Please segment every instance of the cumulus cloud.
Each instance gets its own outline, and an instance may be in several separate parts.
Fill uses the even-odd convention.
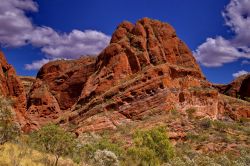
[[[77,58],[82,55],[94,55],[98,54],[101,50],[107,46],[110,40],[110,36],[98,31],[94,30],[87,30],[83,31],[75,29],[68,33],[60,33],[56,31],[50,27],[46,26],[37,26],[33,24],[31,19],[26,16],[26,12],[38,12],[38,4],[32,0],[1,0],[0,7],[0,44],[5,47],[18,47],[30,44],[30,45],[41,48],[41,50],[45,55],[47,60],[55,59],[64,58],[72,59]],[[33,69],[37,69],[38,62],[45,62],[45,59],[40,60],[24,67],[29,70]]]
[[[27,40],[29,39],[29,32],[33,32],[33,26],[30,19],[29,18],[25,16],[25,11],[30,11],[35,12],[39,9],[37,9],[37,4],[31,0],[1,0],[0,7],[0,43],[5,46],[13,46],[15,47],[25,45]]]
[[[241,70],[233,74],[233,77],[236,78],[243,75],[250,73],[244,70]]]
[[[95,55],[99,53],[104,47],[106,47],[110,40],[110,37],[100,32],[91,30],[82,31],[78,30],[74,30],[68,34],[59,34],[55,32],[50,34],[49,36],[43,35],[43,34],[44,33],[39,33],[38,31],[37,36],[41,36],[42,35],[41,40],[37,41],[39,37],[34,37],[34,41],[32,38],[32,43],[36,43],[36,45],[43,45],[42,51],[47,54],[52,56],[55,58],[77,58],[81,55]]]
[[[226,63],[234,62],[240,58],[250,59],[250,29],[249,31],[250,23],[250,0],[231,0],[229,4],[226,7],[222,14],[225,20],[225,24],[230,27],[235,36],[231,39],[226,39],[221,36],[217,36],[216,38],[207,38],[206,42],[202,44],[198,47],[194,53],[195,56],[198,61],[205,66],[210,67],[216,67],[221,66]]]

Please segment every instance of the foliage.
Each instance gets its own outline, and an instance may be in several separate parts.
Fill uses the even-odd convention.
[[[34,150],[25,144],[21,143],[10,143],[8,142],[3,145],[0,146],[0,165],[3,166],[48,166],[53,165],[54,161],[54,156],[47,154]],[[74,166],[75,164],[69,159],[61,159],[58,164],[60,166]]]
[[[213,120],[213,125],[216,129],[217,130],[221,132],[226,130],[228,127],[228,126],[225,122],[217,120],[215,120],[214,122]]]
[[[65,156],[70,154],[73,152],[76,145],[75,139],[73,135],[70,133],[66,132],[58,126],[56,125],[50,124],[43,127],[39,130],[38,131],[31,134],[31,140],[33,144],[34,147],[44,152],[51,153],[54,155],[55,155],[56,160],[55,161],[55,165],[57,165],[58,161],[61,156]]]
[[[0,144],[3,144],[8,141],[13,140],[20,134],[20,130],[18,126],[14,121],[14,113],[11,106],[11,101],[1,96],[0,99]]]
[[[241,153],[240,157],[233,157],[235,158],[230,157],[225,154],[220,154],[212,156],[205,154],[198,154],[191,158],[185,155],[183,156],[179,156],[174,158],[170,161],[167,163],[163,165],[166,166],[248,166],[250,163],[250,157],[249,153]]]
[[[116,155],[112,151],[104,150],[97,150],[94,155],[94,161],[96,166],[117,166],[119,165],[119,161]]]
[[[144,131],[137,131],[134,136],[134,147],[139,149],[132,149],[133,155],[140,157],[140,155],[144,161],[144,156],[140,154],[140,149],[141,150],[146,152],[151,156],[155,155],[159,160],[166,162],[174,156],[174,150],[171,143],[170,142],[166,132],[166,129],[163,127],[158,127],[150,130]],[[135,151],[139,153],[138,155],[135,155]]]
[[[133,163],[133,165],[137,165],[143,166],[152,165],[156,166],[160,165],[160,162],[154,151],[150,149],[147,147],[132,147],[128,149],[126,162],[127,162],[127,165],[132,165],[132,164]],[[133,162],[131,163],[128,163],[128,161]]]
[[[211,127],[212,125],[211,119],[209,118],[203,118],[199,123],[202,128],[207,129]]]
[[[124,151],[124,150],[119,144],[110,142],[107,138],[101,138],[101,139],[96,141],[96,142],[88,144],[83,145],[80,151],[82,152],[86,160],[90,161],[94,157],[96,152],[99,150],[107,150],[112,152],[119,158],[121,158],[125,152]]]
[[[89,163],[95,165],[101,165],[105,162],[109,163],[110,160],[114,160],[111,156],[117,156],[117,160],[119,160],[121,165],[139,165],[143,166],[152,165],[156,166],[162,164],[160,163],[166,162],[174,156],[174,150],[171,144],[167,135],[164,127],[157,127],[152,129],[144,131],[141,130],[136,132],[133,137],[133,145],[127,148],[124,148],[123,144],[118,142],[111,142],[109,138],[104,136],[102,138],[94,136],[92,140],[89,140],[89,137],[84,136],[83,138],[87,139],[89,143],[85,141],[80,141],[78,145],[77,152],[74,152],[75,156],[75,162],[77,159],[79,163],[79,158],[83,159]],[[109,153],[113,153],[115,155],[112,155]],[[108,158],[107,154],[110,154]],[[97,160],[99,157],[100,161]],[[114,162],[114,164],[118,162]]]

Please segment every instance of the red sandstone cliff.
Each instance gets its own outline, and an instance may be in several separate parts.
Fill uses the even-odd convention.
[[[26,96],[25,91],[23,85],[20,80],[16,74],[15,70],[12,65],[8,64],[3,53],[3,52],[0,51],[0,93],[5,97],[10,98],[13,102],[13,106],[15,111],[16,117],[15,115],[16,120],[20,125],[20,127],[24,130],[26,130],[30,125],[26,112]]]
[[[49,63],[42,67],[38,74],[37,79],[30,91],[28,101],[28,112],[32,118],[36,120],[38,126],[53,120],[67,127],[69,124],[73,124],[75,131],[80,132],[93,130],[114,129],[120,125],[136,121],[143,121],[143,119],[172,110],[177,110],[183,114],[187,114],[185,111],[191,108],[197,110],[195,114],[201,117],[208,116],[215,119],[224,118],[224,114],[229,114],[233,118],[237,118],[242,116],[249,117],[249,105],[243,106],[244,113],[239,113],[238,107],[231,106],[205,78],[191,52],[184,42],[177,37],[174,29],[168,24],[155,20],[144,18],[133,24],[126,21],[120,24],[112,36],[110,44],[99,54],[97,58],[83,58],[78,60],[68,61],[58,61]]]
[[[250,103],[221,95],[205,78],[191,52],[184,42],[178,38],[174,29],[169,24],[147,18],[143,18],[134,24],[126,21],[120,24],[112,36],[110,44],[96,57],[84,57],[77,60],[60,60],[48,63],[41,68],[37,75],[36,80],[29,80],[26,86],[27,98],[27,102],[23,86],[16,76],[13,68],[9,66],[1,53],[2,74],[0,72],[0,77],[2,81],[0,88],[5,96],[10,96],[18,101],[15,106],[18,117],[18,121],[27,128],[36,128],[47,123],[58,123],[67,128],[75,131],[79,133],[87,131],[96,131],[106,129],[116,129],[123,125],[135,123],[146,126],[165,121],[163,114],[168,116],[169,112],[174,110],[185,116],[189,115],[187,110],[195,110],[194,116],[199,117],[209,117],[215,119],[225,119],[229,118],[233,119],[246,118],[250,118]],[[242,81],[242,87],[249,87],[249,78],[248,81]],[[249,91],[238,89],[243,96]],[[32,119],[32,123],[26,121],[27,116]],[[24,77],[22,82],[26,83]]]

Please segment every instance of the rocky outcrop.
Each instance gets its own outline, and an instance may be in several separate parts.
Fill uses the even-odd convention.
[[[77,60],[60,60],[48,63],[41,68],[37,75],[37,78],[30,91],[28,95],[28,99],[27,110],[31,117],[35,120],[37,125],[39,126],[52,120],[56,119],[64,112],[68,109],[72,107],[78,99],[85,84],[88,78],[94,71],[95,58],[91,57],[85,57]]]
[[[21,81],[24,87],[26,94],[27,96],[30,91],[32,86],[36,79],[36,78],[28,76],[19,76],[19,78]]]
[[[185,114],[188,109],[192,108],[196,110],[197,116],[209,116],[213,118],[219,118],[223,116],[222,110],[219,109],[219,98],[218,93],[205,78],[191,52],[185,44],[177,37],[174,29],[168,24],[155,20],[145,18],[138,21],[135,25],[126,21],[120,24],[114,33],[112,37],[110,45],[98,56],[96,63],[96,72],[89,77],[83,89],[80,97],[76,105],[71,108],[71,113],[67,121],[77,126],[77,131],[82,132],[92,130],[100,130],[108,128],[115,128],[122,124],[143,119],[162,112],[175,109]]]
[[[241,99],[248,101],[250,101],[250,74],[246,74],[239,77],[234,80],[229,84],[225,85],[221,84],[213,84],[213,88],[214,86],[220,93],[233,97]]]
[[[96,131],[106,129],[115,129],[122,125],[134,122],[145,122],[145,120],[158,115],[171,112],[174,110],[185,116],[192,111],[195,117],[209,117],[215,119],[249,117],[248,110],[249,106],[246,104],[243,113],[230,105],[231,100],[225,99],[205,78],[191,52],[184,42],[178,38],[174,29],[168,24],[147,18],[143,18],[134,24],[126,21],[120,24],[112,36],[110,44],[95,58],[87,57],[76,60],[62,60],[48,63],[41,68],[33,85],[28,95],[28,113],[36,122],[37,126],[52,122],[58,123],[65,127],[78,133],[89,131]],[[233,111],[233,115],[229,113]]]
[[[15,115],[16,120],[20,125],[20,127],[24,130],[28,129],[31,124],[26,114],[26,96],[24,88],[20,80],[16,74],[15,69],[9,64],[7,62],[3,53],[3,52],[0,51],[0,92],[4,97],[8,97],[9,98],[13,101],[13,106],[15,111],[16,117]]]

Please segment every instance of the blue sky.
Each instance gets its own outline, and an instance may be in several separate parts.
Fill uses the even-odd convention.
[[[89,1],[79,0],[1,0],[0,9],[0,16],[6,17],[6,19],[0,19],[0,25],[7,25],[5,26],[0,26],[0,42],[3,50],[9,62],[14,65],[19,75],[36,75],[39,65],[57,58],[77,58],[81,55],[88,54],[96,54],[108,44],[110,37],[119,23],[125,20],[132,22],[144,17],[148,17],[170,23],[176,30],[178,35],[189,47],[194,52],[197,59],[199,61],[203,71],[209,81],[219,83],[228,83],[238,74],[250,71],[250,38],[247,38],[250,31],[247,27],[250,23],[250,0],[152,0],[93,0]],[[17,15],[13,17],[5,14],[9,12]],[[235,17],[235,13],[245,18]],[[224,19],[230,17],[229,21]],[[224,10],[224,16],[221,15]]]

